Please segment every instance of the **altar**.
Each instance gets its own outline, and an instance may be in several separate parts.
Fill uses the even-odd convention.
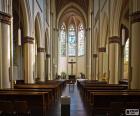
[[[76,82],[76,75],[73,74],[73,64],[77,63],[75,61],[74,62],[72,58],[70,62],[67,63],[71,64],[71,74],[67,77],[69,77],[69,82],[70,80],[73,84],[74,83]]]

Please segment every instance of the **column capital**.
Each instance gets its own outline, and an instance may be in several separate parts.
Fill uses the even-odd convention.
[[[37,52],[45,52],[45,48],[38,47],[37,50]]]
[[[0,22],[10,25],[11,23],[11,15],[4,12],[1,12],[0,10]]]
[[[140,22],[140,11],[135,11],[137,12],[134,12],[130,15],[131,19],[131,23],[133,23]]]
[[[24,43],[26,43],[33,44],[34,38],[29,36],[25,36],[24,39]]]
[[[121,44],[121,40],[119,36],[111,36],[113,37],[109,37],[109,44],[114,43],[116,43]]]
[[[106,52],[106,48],[105,47],[102,47],[98,48],[99,52]]]

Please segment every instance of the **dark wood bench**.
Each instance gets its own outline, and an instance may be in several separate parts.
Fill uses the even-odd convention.
[[[80,89],[82,96],[86,97],[88,94],[88,90],[124,90],[128,89],[128,86],[126,85],[112,84],[88,84],[81,86],[81,89]]]
[[[128,85],[112,84],[108,84],[104,81],[101,82],[96,80],[91,80],[79,81],[78,79],[77,84],[77,85],[80,91],[82,96],[83,96],[83,100],[85,101],[92,106],[93,106],[95,105],[93,105],[95,100],[91,99],[95,97],[92,94],[95,92],[104,92],[102,93],[106,92],[104,93],[108,92],[112,92],[117,91],[115,92],[124,91],[128,89]],[[110,107],[104,106],[106,107],[96,107],[96,104],[94,109],[93,107],[92,107],[93,111],[94,113],[95,111],[95,113],[99,111],[100,113],[101,111],[107,113],[109,112],[110,114],[111,109],[110,111]],[[100,102],[104,103],[102,102],[104,101],[100,101],[100,99],[98,100],[99,104],[98,102],[97,106],[100,105]],[[100,98],[104,100],[107,98]],[[108,114],[103,114],[106,115]]]
[[[122,104],[123,107],[120,109],[123,111],[119,113],[124,113],[124,112],[126,108],[130,108],[128,107],[128,103],[130,107],[130,102],[133,103],[138,103],[136,108],[135,106],[135,108],[140,109],[140,90],[125,90],[107,91],[109,90],[105,91],[106,90],[102,91],[99,91],[91,92],[91,104],[93,115],[96,114],[100,113],[101,114],[103,113],[105,115],[110,114],[112,111],[112,104],[114,103],[119,106],[118,104]],[[119,110],[119,107],[118,108]]]
[[[58,85],[60,84],[22,84],[18,85],[14,85],[14,88],[17,89],[46,89],[47,92],[47,89],[51,89],[53,93],[54,99],[55,100],[57,100],[59,97],[61,93],[61,89],[60,91],[61,87]]]
[[[48,94],[48,92],[44,92],[30,91],[24,91],[8,90],[4,91],[6,90],[1,90],[0,93],[0,100],[3,101],[9,100],[13,102],[14,103],[16,101],[27,101],[29,105],[30,111],[31,109],[31,114],[34,115],[34,114],[46,116],[48,107],[48,99],[49,101],[48,97],[49,99]]]
[[[119,84],[129,85],[128,84],[128,79],[121,79],[120,81],[119,79]]]
[[[88,100],[88,96],[89,96],[91,91],[98,90],[127,90],[128,88],[128,86],[126,85],[112,84],[106,84],[104,85],[99,85],[91,86],[87,86],[83,87],[83,94],[82,94],[84,98],[87,98]]]
[[[47,104],[50,105],[53,103],[54,103],[54,96],[52,90],[53,89],[22,89],[24,88],[17,89],[13,88],[15,89],[7,88],[9,89],[0,89],[0,92],[11,92],[9,91],[22,92],[20,91],[27,92],[25,91],[30,92],[48,92],[48,100]]]

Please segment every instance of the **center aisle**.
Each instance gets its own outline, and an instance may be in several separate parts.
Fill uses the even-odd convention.
[[[82,100],[78,89],[77,90],[77,85],[73,85],[75,86],[71,85],[67,84],[67,85],[64,91],[63,90],[62,96],[70,96],[71,98],[70,114],[72,114],[69,116],[89,116],[85,106]],[[59,99],[58,103],[55,104],[50,108],[48,116],[61,116],[61,104]]]

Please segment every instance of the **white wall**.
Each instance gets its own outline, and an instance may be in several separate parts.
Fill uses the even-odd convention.
[[[63,72],[67,73],[67,57],[60,57],[58,61],[58,73],[60,76],[62,71]]]
[[[86,68],[85,63],[85,56],[79,56],[77,60],[77,66],[78,64],[77,69],[78,69],[77,72],[78,77],[82,71],[83,74],[85,74],[85,66]]]

